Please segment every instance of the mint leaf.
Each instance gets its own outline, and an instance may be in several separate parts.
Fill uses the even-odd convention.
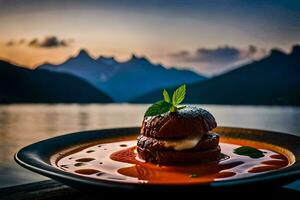
[[[172,98],[172,102],[169,95],[169,94],[166,89],[163,90],[163,94],[164,100],[156,102],[148,108],[144,116],[151,116],[160,115],[170,111],[172,113],[185,108],[187,106],[178,106],[184,99],[185,98],[186,90],[186,85],[184,84],[177,88],[173,94]]]
[[[184,99],[185,98],[186,90],[186,86],[184,83],[183,85],[176,89],[174,93],[173,92],[172,100],[172,104],[175,106],[179,105]]]
[[[172,104],[165,101],[159,101],[155,103],[148,108],[145,114],[145,116],[153,116],[162,114],[168,112],[172,106]]]
[[[170,97],[166,89],[164,89],[163,92],[164,101],[168,102],[169,104],[171,102]]]
[[[255,148],[247,146],[244,146],[234,149],[233,153],[240,155],[247,156],[251,158],[257,159],[258,158],[264,157],[264,156],[263,152]]]

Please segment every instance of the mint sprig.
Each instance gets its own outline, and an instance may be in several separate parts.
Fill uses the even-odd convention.
[[[145,116],[151,116],[160,115],[170,111],[171,112],[175,112],[178,110],[183,109],[187,106],[177,106],[184,100],[186,92],[186,85],[184,84],[182,85],[176,89],[172,96],[172,102],[167,90],[164,89],[163,92],[163,96],[164,100],[163,100],[156,102],[150,106],[147,110],[145,114]]]
[[[145,116],[153,116],[162,114],[168,112],[172,106],[172,104],[165,101],[159,101],[155,103],[150,106],[147,110],[145,114]]]
[[[173,92],[172,100],[172,104],[175,106],[179,105],[184,99],[185,98],[186,90],[186,86],[185,84],[176,89],[174,93]]]
[[[164,101],[170,103],[171,103],[170,100],[171,102],[170,97],[166,89],[164,89],[163,92]]]

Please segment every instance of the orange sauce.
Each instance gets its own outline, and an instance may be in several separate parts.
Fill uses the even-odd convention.
[[[136,140],[125,141],[99,144],[75,151],[59,159],[56,163],[57,167],[65,171],[76,174],[79,176],[84,176],[102,180],[106,180],[130,183],[157,184],[190,184],[207,183],[215,181],[229,180],[253,176],[270,171],[277,170],[287,167],[291,164],[288,158],[284,155],[271,150],[267,148],[260,148],[263,146],[253,146],[263,152],[264,156],[259,158],[252,158],[248,156],[235,154],[233,150],[244,145],[241,141],[234,143],[234,139],[230,144],[230,140],[220,143],[222,153],[226,155],[218,162],[202,163],[194,165],[178,166],[160,166],[145,162],[142,160],[138,159],[136,151]],[[245,145],[249,146],[249,143],[245,142]]]

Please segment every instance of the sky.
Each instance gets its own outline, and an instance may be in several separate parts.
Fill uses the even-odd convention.
[[[75,0],[70,1],[46,0],[42,1],[28,0],[0,0],[0,58],[27,67],[34,68],[40,64],[47,62],[59,64],[83,48],[88,50],[92,57],[105,56],[113,56],[120,61],[128,59],[134,54],[147,57],[154,63],[160,63],[168,67],[187,68],[208,75],[218,74],[244,63],[260,58],[268,54],[270,48],[279,48],[289,53],[292,45],[300,42],[300,1],[294,0],[287,1],[283,0],[225,0],[195,1],[191,0],[179,1],[165,1],[151,0],[145,1],[131,0],[115,1],[87,0],[83,1]]]

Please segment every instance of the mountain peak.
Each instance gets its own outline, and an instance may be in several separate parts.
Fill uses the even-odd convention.
[[[98,60],[99,59],[106,59],[104,60],[108,59],[111,60],[115,60],[115,57],[113,56],[101,56],[103,55],[99,56]]]
[[[130,57],[129,62],[134,61],[140,61],[150,63],[148,59],[146,57],[142,56],[138,56],[134,54],[132,54],[131,59]]]
[[[270,57],[277,57],[286,56],[286,55],[282,50],[275,48],[273,49],[271,49],[270,53]]]
[[[133,59],[137,59],[137,56],[134,54],[131,55],[131,61]]]
[[[76,57],[79,58],[86,58],[93,59],[90,55],[86,49],[81,49],[77,55]]]
[[[300,56],[300,45],[298,44],[294,45],[292,48],[291,55],[296,56]]]
[[[106,56],[108,57],[104,56],[99,56],[97,60],[100,61],[104,62],[104,63],[113,65],[114,64],[118,63],[115,59],[115,57],[113,56]]]

